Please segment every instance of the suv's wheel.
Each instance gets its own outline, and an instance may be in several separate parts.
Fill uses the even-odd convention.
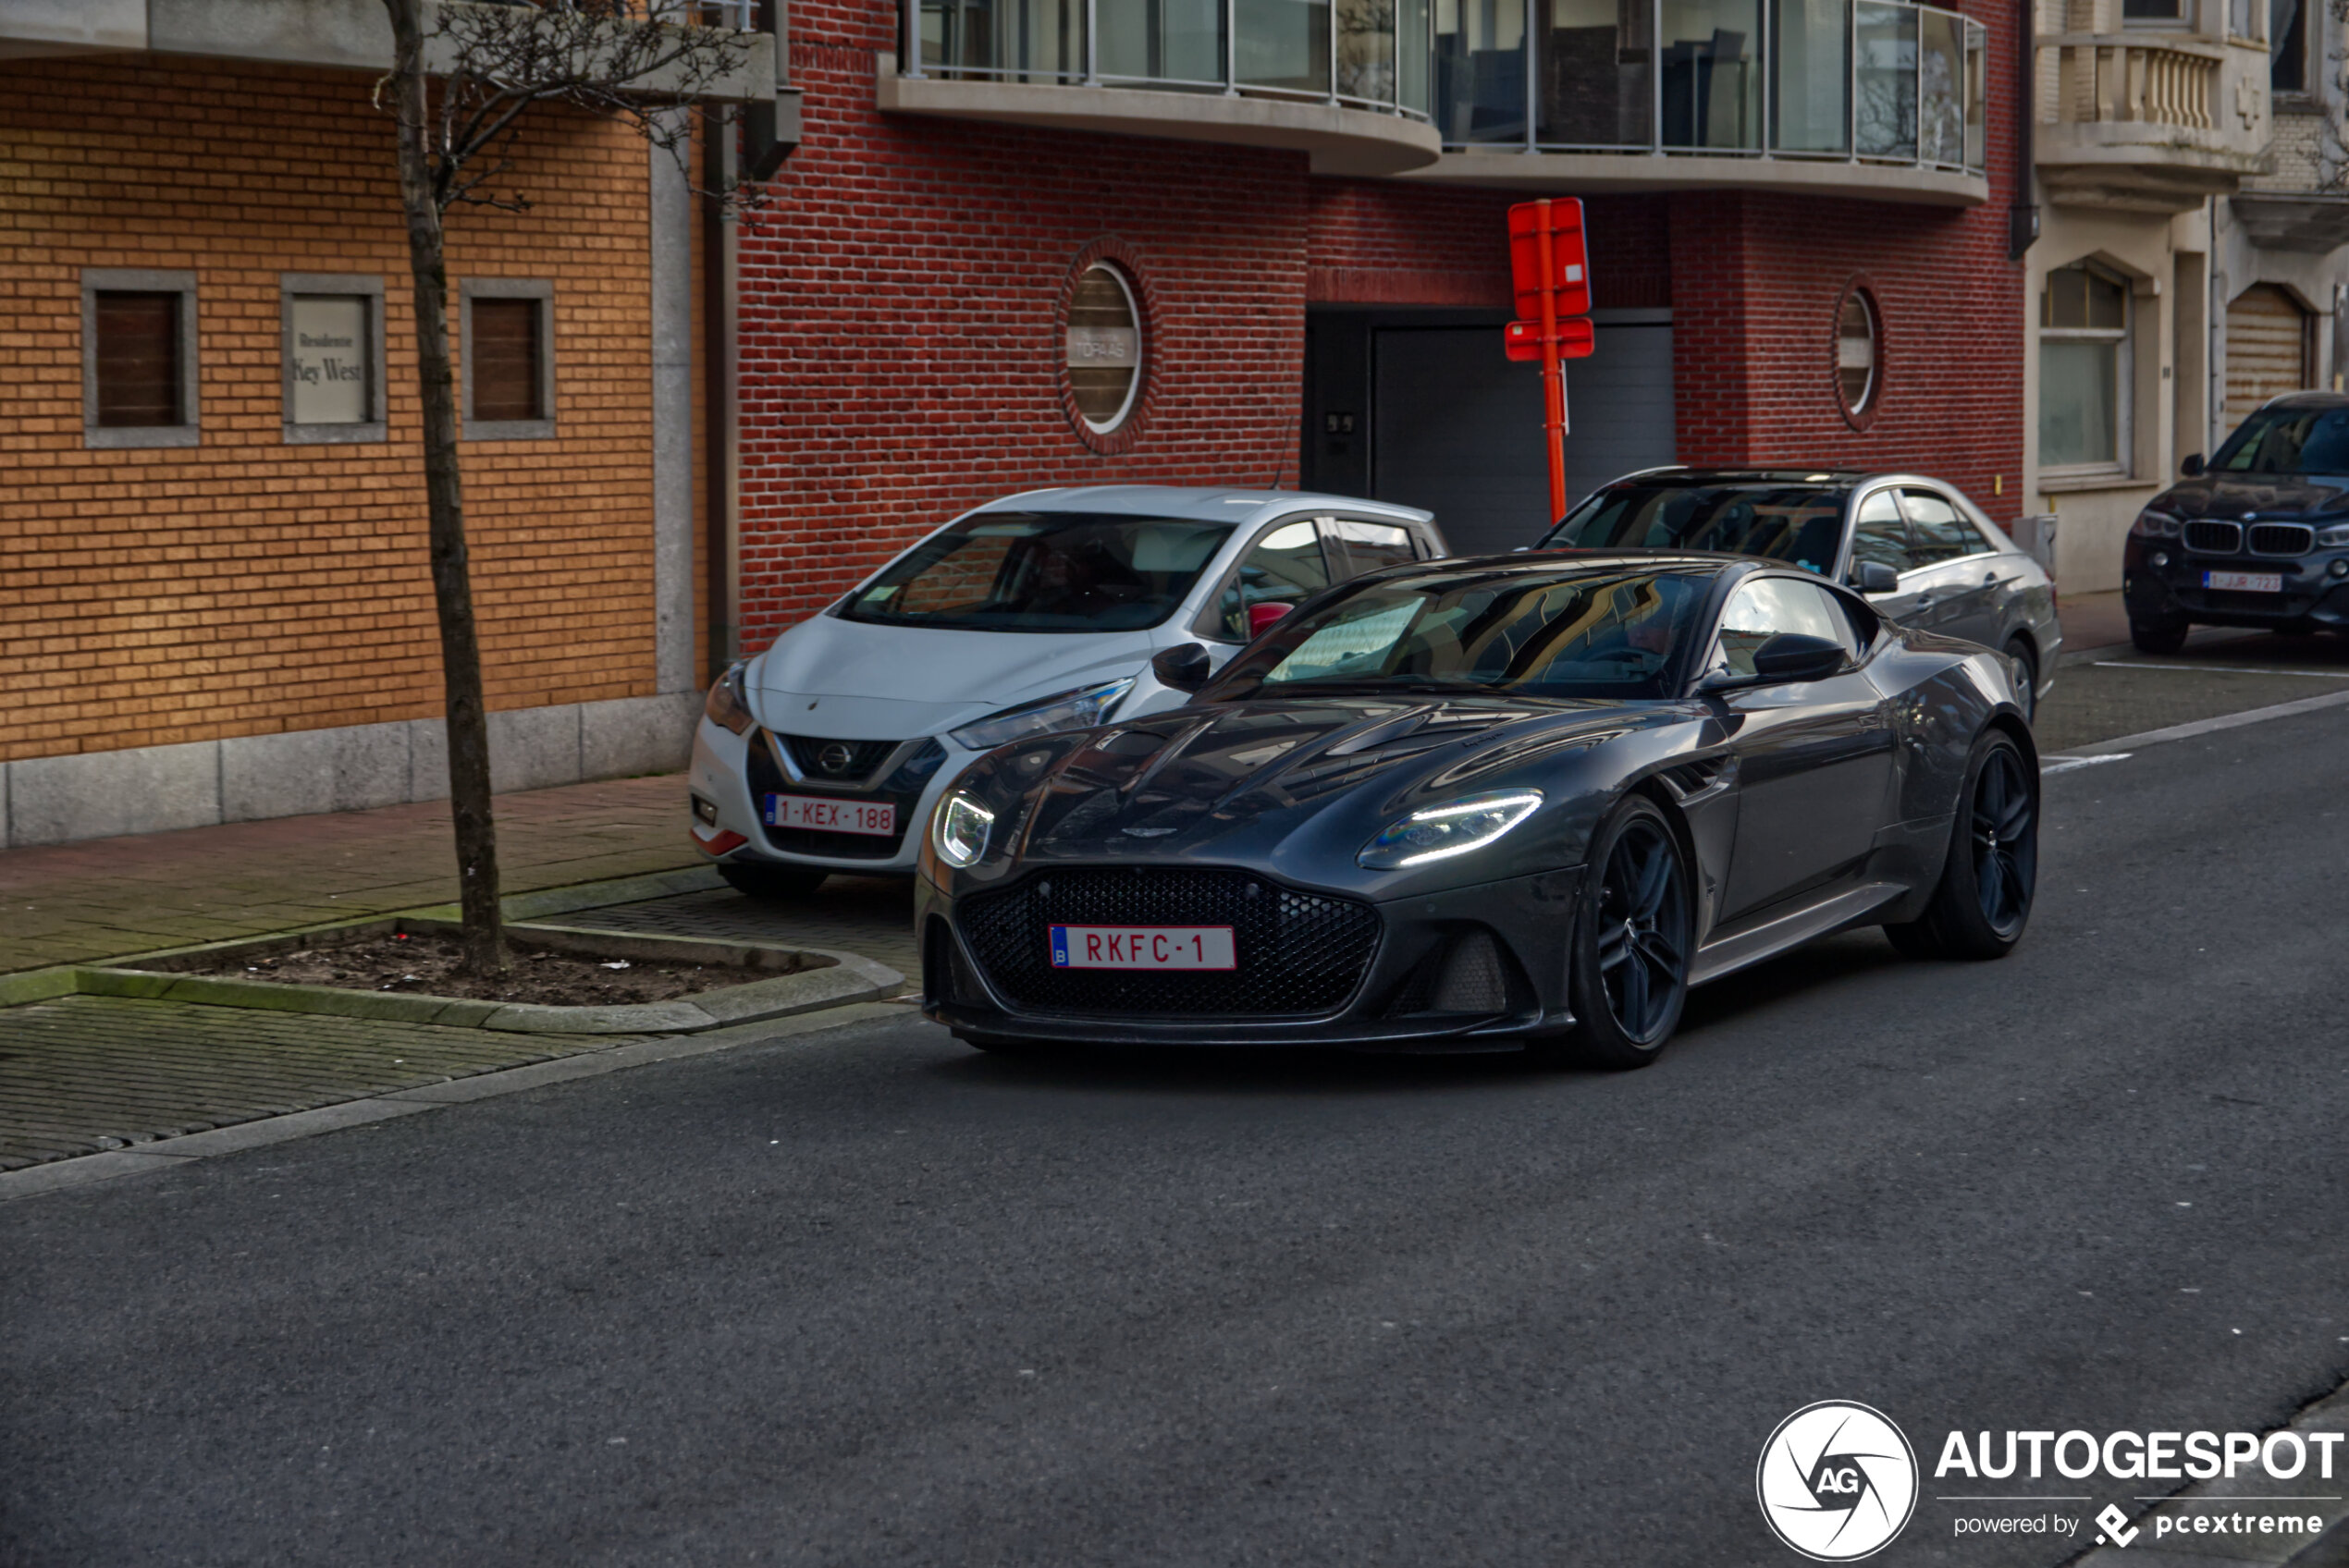
[[[2018,943],[2029,918],[2035,885],[2038,786],[2023,751],[2012,738],[1993,729],[1977,739],[1968,766],[1943,873],[1924,914],[1913,922],[1883,927],[1896,948],[1908,957],[1983,960],[2003,957]]]
[[[1594,835],[1571,949],[1570,992],[1580,1027],[1569,1049],[1590,1065],[1619,1070],[1642,1067],[1654,1060],[1676,1028],[1683,1008],[1694,940],[1691,882],[1680,845],[1669,821],[1653,802],[1634,794],[1618,804]]]
[[[2037,694],[2038,668],[2035,655],[2026,639],[2018,634],[2006,643],[2004,653],[2014,671],[2019,704],[2026,723],[2035,721]]]
[[[2158,655],[2175,654],[2183,649],[2191,628],[2191,622],[2181,617],[2142,618],[2131,616],[2129,623],[2132,644],[2141,652]]]
[[[740,892],[763,901],[792,902],[805,900],[815,893],[827,877],[826,872],[758,864],[728,862],[719,864],[720,877]]]

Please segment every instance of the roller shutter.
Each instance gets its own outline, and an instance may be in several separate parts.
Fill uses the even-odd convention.
[[[2229,304],[2227,315],[2226,370],[2227,417],[2232,426],[2273,396],[2311,387],[2314,370],[2310,362],[2311,318],[2285,290],[2271,285],[2255,285]]]
[[[1455,552],[1501,553],[1536,541],[1550,524],[1539,367],[1505,359],[1499,328],[1381,326],[1373,332],[1373,496],[1433,510]],[[1593,357],[1568,363],[1569,434],[1566,447],[1569,503],[1626,471],[1675,461],[1672,335],[1668,318],[1598,326]]]

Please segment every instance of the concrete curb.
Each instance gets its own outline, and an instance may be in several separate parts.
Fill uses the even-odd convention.
[[[707,1054],[742,1046],[846,1028],[879,1020],[903,1020],[918,1016],[904,1003],[868,1001],[827,1010],[822,1015],[741,1025],[613,1047],[348,1101],[120,1149],[40,1164],[0,1174],[0,1202],[14,1201],[97,1182],[178,1169],[193,1161],[650,1064]]]

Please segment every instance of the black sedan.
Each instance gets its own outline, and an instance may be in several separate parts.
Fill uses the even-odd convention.
[[[2184,459],[2187,480],[2158,496],[2135,521],[2124,548],[2124,597],[2134,643],[2147,653],[2175,653],[2195,623],[2305,632],[2321,630],[2349,633],[2349,396],[2302,392],[2272,400],[2244,421],[2205,467],[2198,456]]]
[[[1158,655],[1160,679],[1196,692],[1187,706],[1138,720],[1007,745],[972,765],[936,810],[926,837],[916,903],[926,1013],[983,1049],[1067,1043],[1322,1045],[1419,1050],[1524,1048],[1623,1068],[1649,1061],[1675,1029],[1687,989],[1830,932],[1876,924],[1913,957],[1998,958],[2019,940],[2032,908],[2039,768],[2007,661],[1977,646],[1886,621],[1860,596],[1776,563],[1717,556],[1518,556],[1393,567],[1310,600],[1208,678],[1204,650],[1180,646]]]

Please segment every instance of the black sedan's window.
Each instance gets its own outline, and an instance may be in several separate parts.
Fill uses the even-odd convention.
[[[1449,573],[1374,582],[1310,614],[1284,619],[1202,695],[1207,700],[1343,690],[1410,692],[1493,691],[1525,696],[1649,698],[1671,695],[1666,684],[1714,578],[1710,571],[1586,573],[1568,576],[1507,570],[1463,576]]]
[[[1541,544],[1545,548],[1698,550],[1745,554],[1781,560],[1824,573],[1831,569],[1839,546],[1844,492],[1834,487],[1752,481],[1703,484],[1661,479],[1627,481],[1598,491],[1573,510]]]
[[[2283,407],[2259,410],[2248,418],[2220,449],[2209,467],[2214,471],[2227,472],[2349,475],[2349,409],[2335,407]]]

